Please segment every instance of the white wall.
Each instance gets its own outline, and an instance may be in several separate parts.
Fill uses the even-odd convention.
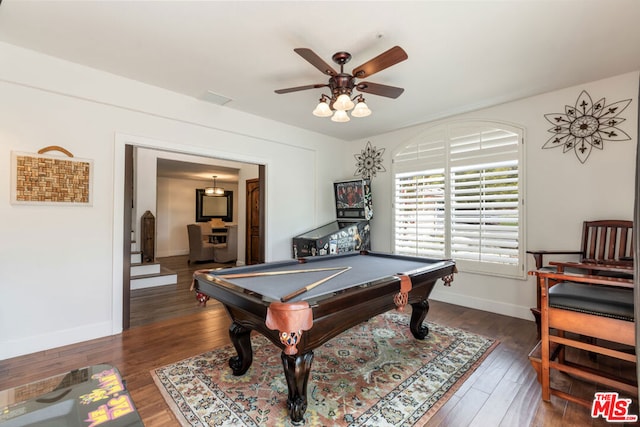
[[[505,121],[525,128],[525,214],[526,234],[524,242],[526,249],[565,249],[578,250],[580,245],[582,221],[598,219],[633,219],[635,160],[637,141],[638,93],[639,73],[635,72],[497,106],[446,119],[478,119]],[[562,148],[540,149],[551,136],[548,131],[552,126],[543,116],[548,113],[563,113],[566,105],[573,106],[582,90],[586,90],[595,102],[605,97],[607,104],[628,99],[634,100],[620,116],[627,120],[619,126],[633,138],[629,141],[605,142],[603,150],[595,150],[583,165],[572,152],[562,154]],[[535,306],[535,286],[533,278],[517,280],[460,272],[455,278],[452,287],[437,286],[432,294],[434,299],[517,317],[534,320],[528,308]],[[392,205],[393,177],[391,160],[394,153],[399,151],[413,138],[429,127],[444,121],[409,127],[396,132],[370,138],[372,145],[379,149],[384,148],[384,166],[386,171],[373,180],[372,186],[375,217],[372,221],[372,246],[374,250],[392,251],[392,211],[383,207]],[[367,144],[365,140],[351,143],[352,151],[358,152]],[[533,258],[527,254],[528,270],[535,268]]]
[[[266,252],[267,260],[289,258],[291,237],[335,217],[325,189],[334,179],[335,170],[318,167],[343,154],[344,142],[204,102],[5,44],[0,44],[0,211],[0,360],[16,356],[120,332],[122,307],[123,181],[125,144],[154,149],[266,165],[268,191]],[[12,150],[33,153],[48,145],[60,145],[81,158],[92,159],[94,163],[93,205],[89,207],[10,205],[10,154]]]
[[[195,223],[195,209],[196,189],[211,185],[202,181],[170,178],[158,178],[157,185],[157,209],[156,226],[157,230],[156,237],[156,257],[163,257],[189,254],[189,245],[187,229],[187,225]],[[223,186],[225,190],[233,192],[233,223],[237,224],[238,204],[238,184],[234,184],[218,182],[218,185]],[[238,242],[239,253],[243,253],[242,260],[244,262],[244,242]]]

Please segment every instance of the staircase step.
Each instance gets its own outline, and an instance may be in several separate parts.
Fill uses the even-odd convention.
[[[131,278],[130,285],[130,290],[142,289],[152,287],[169,285],[173,285],[177,284],[177,273],[162,266],[160,273],[142,275]]]
[[[135,264],[141,264],[142,262],[142,253],[139,251],[132,251],[131,254],[131,261],[130,261],[132,265]]]
[[[155,274],[159,274],[161,271],[161,265],[158,263],[143,263],[141,264],[132,264],[131,267],[131,274],[130,272],[131,277],[138,277],[146,275]]]

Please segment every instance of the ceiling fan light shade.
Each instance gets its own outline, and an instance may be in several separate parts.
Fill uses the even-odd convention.
[[[355,105],[348,95],[346,94],[341,94],[336,100],[333,105],[333,108],[340,111],[347,111],[353,109]]]
[[[354,109],[351,114],[354,117],[360,118],[369,116],[372,113],[364,101],[362,101],[357,103]]]
[[[322,101],[316,106],[316,107],[313,111],[313,115],[317,116],[318,117],[328,117],[332,115],[332,112],[329,106],[326,102]]]
[[[345,110],[336,110],[332,117],[331,118],[332,121],[337,122],[347,122],[351,120]]]

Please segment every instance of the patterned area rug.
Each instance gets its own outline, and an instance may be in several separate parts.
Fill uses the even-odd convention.
[[[493,340],[457,329],[426,322],[430,332],[424,341],[414,339],[409,330],[407,314],[390,312],[378,316],[341,334],[315,350],[307,392],[308,405],[304,421],[305,426],[399,426],[422,425],[439,409],[498,343]],[[234,377],[228,365],[228,359],[236,354],[232,346],[217,349],[152,371],[155,382],[183,426],[292,426],[286,407],[287,389],[279,349],[260,334],[254,334],[251,339],[254,351],[253,364],[245,375]]]

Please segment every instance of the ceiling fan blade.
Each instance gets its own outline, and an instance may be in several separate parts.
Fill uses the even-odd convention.
[[[367,82],[359,82],[356,87],[359,91],[376,95],[392,98],[396,98],[400,96],[405,90],[402,88],[380,84]]]
[[[314,52],[310,49],[306,48],[297,48],[293,50],[323,73],[330,76],[334,76],[338,73],[328,64]]]
[[[395,46],[376,57],[354,69],[353,72],[353,76],[357,78],[364,78],[387,68],[407,59],[408,55],[400,46]]]
[[[311,84],[313,85],[308,85],[275,90],[275,93],[282,94],[299,91],[317,88],[329,86],[326,84]]]

